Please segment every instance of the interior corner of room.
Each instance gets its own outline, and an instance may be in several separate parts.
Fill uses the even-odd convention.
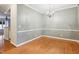
[[[40,37],[44,36],[51,37],[69,39],[69,41],[74,41],[79,42],[79,8],[78,4],[10,4],[4,5],[5,4],[1,5],[0,6],[0,30],[3,34],[0,35],[4,38],[2,39],[9,40],[11,43],[12,44],[17,47],[29,42],[30,42]]]
[[[22,4],[18,4],[14,6],[12,8],[14,7],[14,9],[12,9],[13,15],[12,13],[13,18],[10,18],[14,20],[12,22],[11,20],[12,33],[10,34],[14,35],[12,37],[12,42],[17,45],[29,40],[37,37],[43,35],[58,37],[64,38],[68,38],[72,40],[75,39],[73,40],[78,40],[79,38],[79,32],[78,34],[79,30],[79,15],[78,17],[79,13],[79,6],[76,4],[56,4],[58,5],[50,4],[52,5],[46,4],[30,4],[26,5],[28,4],[24,5]],[[47,12],[49,12],[49,9],[50,7],[53,12],[54,10],[54,16],[53,14],[51,18],[49,18],[49,15],[48,17]],[[12,24],[13,22],[13,26]],[[13,12],[14,11],[16,12]]]

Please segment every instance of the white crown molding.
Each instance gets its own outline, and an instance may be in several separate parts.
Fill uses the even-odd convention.
[[[79,6],[77,5],[72,5],[74,6],[69,6],[57,9],[54,10],[56,11],[60,11],[71,8]]]
[[[75,7],[79,6],[76,4],[75,5],[63,7],[63,8],[56,9],[53,11],[57,12],[55,11],[60,11],[66,9]],[[24,5],[40,13],[41,14],[45,14],[45,12],[41,12],[41,11],[27,4]]]
[[[37,9],[36,9],[33,7],[27,4],[23,4],[26,6],[30,8],[35,11],[36,11],[41,14],[43,13]]]

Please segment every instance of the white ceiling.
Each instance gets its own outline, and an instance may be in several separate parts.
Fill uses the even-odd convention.
[[[64,9],[71,8],[77,6],[77,4],[27,4],[29,5],[25,5],[41,13],[45,13],[49,10],[49,6],[50,6],[52,10],[56,11]]]

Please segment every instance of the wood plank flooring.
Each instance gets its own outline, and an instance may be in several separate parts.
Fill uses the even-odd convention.
[[[12,44],[11,44],[9,40],[4,40],[4,51],[6,51],[14,48],[16,47]]]
[[[44,37],[41,37],[38,39],[32,41],[19,47],[10,49],[11,50],[4,51],[3,54],[79,54],[79,43],[72,41],[62,40],[54,38],[49,38],[51,37],[42,36]],[[10,47],[9,46],[9,48],[10,48]]]
[[[0,42],[1,47],[0,50],[0,54],[5,51],[7,51],[11,49],[15,48],[15,46],[11,44],[9,40],[4,40],[4,42],[1,42],[0,40],[1,44]]]

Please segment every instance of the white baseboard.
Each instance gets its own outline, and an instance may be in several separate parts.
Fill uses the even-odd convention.
[[[46,35],[43,35],[39,36],[30,40],[29,40],[17,45],[11,41],[12,44],[17,47],[21,46],[32,41],[44,36],[46,37],[55,38],[61,40],[65,40],[78,42],[79,44],[79,40],[70,39],[66,38],[55,37]]]
[[[37,37],[32,39],[19,44],[18,45],[14,43],[11,41],[11,42],[14,46],[19,47],[20,46],[28,43],[41,37],[43,36],[39,36]]]
[[[79,43],[79,40],[70,39],[66,38],[55,37],[53,36],[43,35],[41,35],[46,37],[55,38],[61,40],[63,40],[74,41]]]
[[[14,45],[16,47],[18,46],[13,42],[10,40],[10,43]]]

